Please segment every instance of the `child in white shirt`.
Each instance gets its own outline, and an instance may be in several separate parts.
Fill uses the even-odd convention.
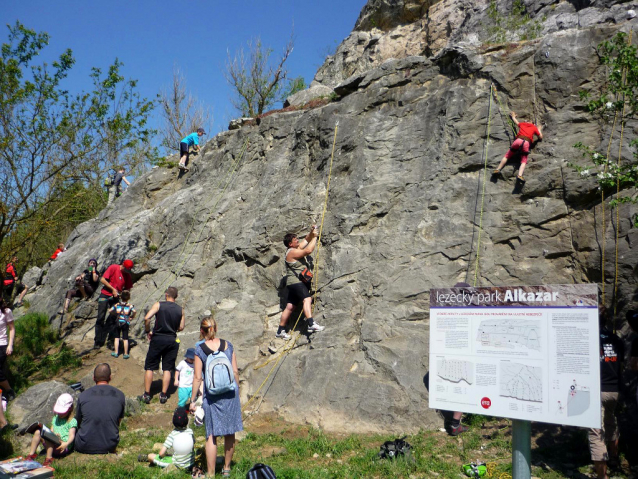
[[[185,359],[180,362],[176,368],[174,384],[178,389],[178,407],[186,407],[189,405],[191,397],[194,373],[194,365],[195,349],[189,347],[185,355]]]

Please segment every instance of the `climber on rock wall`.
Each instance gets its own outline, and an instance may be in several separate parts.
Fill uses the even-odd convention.
[[[515,112],[511,112],[510,117],[519,129],[515,140],[508,151],[502,159],[498,167],[494,170],[493,175],[501,175],[501,171],[509,159],[520,155],[520,167],[516,178],[521,181],[525,181],[523,175],[527,163],[531,145],[534,140],[534,134],[541,140],[544,138],[539,128],[534,123],[519,122]]]
[[[206,134],[203,128],[198,128],[196,133],[192,133],[181,140],[180,145],[180,154],[179,169],[187,172],[188,170],[187,166],[189,158],[189,149],[192,145],[194,151],[200,151],[199,142],[200,137]]]
[[[324,327],[314,322],[312,315],[312,299],[309,289],[312,278],[309,265],[306,259],[314,250],[317,242],[318,230],[316,224],[301,243],[295,234],[291,233],[286,234],[283,241],[284,245],[288,248],[285,255],[287,304],[282,314],[276,337],[286,339],[290,337],[285,330],[289,318],[296,306],[301,302],[303,303],[303,312],[307,322],[309,332],[323,331]]]

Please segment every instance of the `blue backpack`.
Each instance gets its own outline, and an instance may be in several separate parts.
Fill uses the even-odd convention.
[[[220,338],[220,346],[218,350],[213,352],[207,356],[205,367],[205,382],[206,390],[209,395],[218,395],[235,390],[235,380],[232,365],[226,354],[223,352],[226,348],[226,341]]]

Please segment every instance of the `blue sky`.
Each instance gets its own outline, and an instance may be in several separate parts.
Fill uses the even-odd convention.
[[[104,69],[117,57],[124,63],[123,76],[139,80],[138,87],[142,95],[151,98],[171,83],[173,67],[177,65],[186,78],[188,90],[206,104],[213,107],[214,125],[208,137],[226,129],[229,120],[236,116],[229,100],[231,92],[223,74],[228,49],[232,53],[251,38],[259,36],[264,44],[272,47],[275,55],[281,52],[289,37],[294,24],[295,48],[287,63],[290,77],[303,76],[309,84],[329,47],[334,49],[351,31],[366,0],[219,0],[200,1],[103,0],[98,2],[32,0],[28,2],[0,0],[0,19],[3,26],[0,32],[0,43],[7,40],[6,24],[14,24],[17,19],[29,28],[50,33],[51,41],[37,61],[51,62],[67,48],[72,48],[76,63],[64,86],[73,93],[90,88],[89,71],[94,66]]]

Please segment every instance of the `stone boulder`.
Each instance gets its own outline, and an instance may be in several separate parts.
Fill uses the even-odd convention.
[[[21,279],[24,284],[28,286],[30,291],[40,285],[43,275],[43,270],[36,266],[35,266],[28,269],[24,274]]]
[[[323,85],[317,84],[305,90],[296,93],[288,97],[283,104],[284,108],[290,106],[302,106],[313,99],[329,97],[333,92],[333,89]]]
[[[12,422],[18,425],[18,431],[22,430],[34,422],[41,422],[45,424],[49,424],[53,416],[53,407],[59,396],[64,393],[69,393],[76,399],[79,394],[67,385],[57,381],[49,381],[34,385],[21,394],[9,404],[8,411],[10,413]]]

